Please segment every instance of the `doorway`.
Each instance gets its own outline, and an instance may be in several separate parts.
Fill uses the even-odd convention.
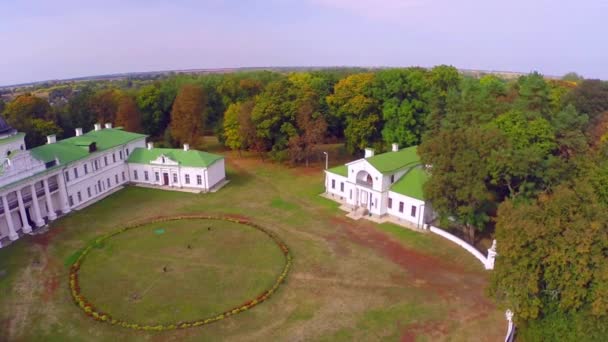
[[[169,174],[167,173],[163,173],[163,185],[168,186],[169,184]]]

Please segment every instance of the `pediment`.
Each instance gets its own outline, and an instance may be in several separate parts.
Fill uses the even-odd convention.
[[[161,155],[156,158],[158,159],[153,160],[150,162],[151,164],[162,165],[172,165],[174,166],[179,164],[178,162],[172,159],[164,154],[161,154]]]

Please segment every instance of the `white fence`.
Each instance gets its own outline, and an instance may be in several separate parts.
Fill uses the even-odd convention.
[[[494,262],[496,255],[496,240],[493,241],[493,246],[488,250],[488,254],[489,255],[485,256],[480,252],[472,246],[463,240],[458,237],[451,234],[439,228],[432,226],[428,226],[430,231],[455,243],[466,250],[474,256],[484,265],[485,269],[490,270],[494,269]]]

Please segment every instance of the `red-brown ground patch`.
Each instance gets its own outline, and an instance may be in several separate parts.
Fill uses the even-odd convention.
[[[467,272],[463,267],[408,248],[368,223],[357,221],[350,221],[344,218],[336,217],[331,220],[336,228],[336,234],[327,238],[328,242],[344,239],[361,246],[372,249],[379,255],[400,266],[407,274],[408,281],[415,281],[416,285],[427,290],[431,293],[446,301],[461,301],[466,306],[457,312],[449,312],[450,316],[461,321],[468,321],[480,319],[494,311],[496,306],[484,295],[487,284],[487,278],[481,273]],[[404,327],[402,341],[414,341],[417,334],[434,335],[447,335],[447,326],[445,322],[424,322]]]
[[[46,249],[51,242],[57,234],[58,235],[63,229],[60,227],[56,227],[52,229],[51,229],[44,233],[40,234],[34,235],[31,237],[31,241],[36,244],[39,245],[45,249]]]

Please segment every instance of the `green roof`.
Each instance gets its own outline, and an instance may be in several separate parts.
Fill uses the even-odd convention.
[[[327,171],[341,176],[348,177],[348,167],[345,165],[341,165],[328,169]]]
[[[417,146],[414,146],[405,148],[395,152],[388,152],[365,158],[369,163],[380,172],[384,174],[393,172],[408,166],[420,164],[420,159],[417,153]]]
[[[25,137],[25,133],[20,132],[16,134],[6,138],[0,139],[0,145],[7,144],[19,139],[23,139]]]
[[[177,162],[182,166],[199,167],[207,167],[224,157],[222,156],[195,150],[191,150],[185,151],[181,149],[153,148],[151,149],[143,148],[136,148],[130,155],[127,161],[128,163],[148,164],[152,161],[163,155]]]
[[[57,158],[61,164],[66,164],[86,157],[90,155],[88,147],[93,141],[96,145],[96,152],[107,150],[130,142],[137,139],[145,138],[147,136],[142,134],[129,132],[117,129],[110,129],[106,128],[98,131],[90,131],[80,136],[64,139],[52,144],[48,144],[36,147],[30,150],[33,157],[45,162],[49,162]]]
[[[410,170],[395,183],[391,187],[390,191],[410,197],[415,199],[424,200],[423,187],[429,177],[428,173],[424,169],[420,167],[415,167]]]

